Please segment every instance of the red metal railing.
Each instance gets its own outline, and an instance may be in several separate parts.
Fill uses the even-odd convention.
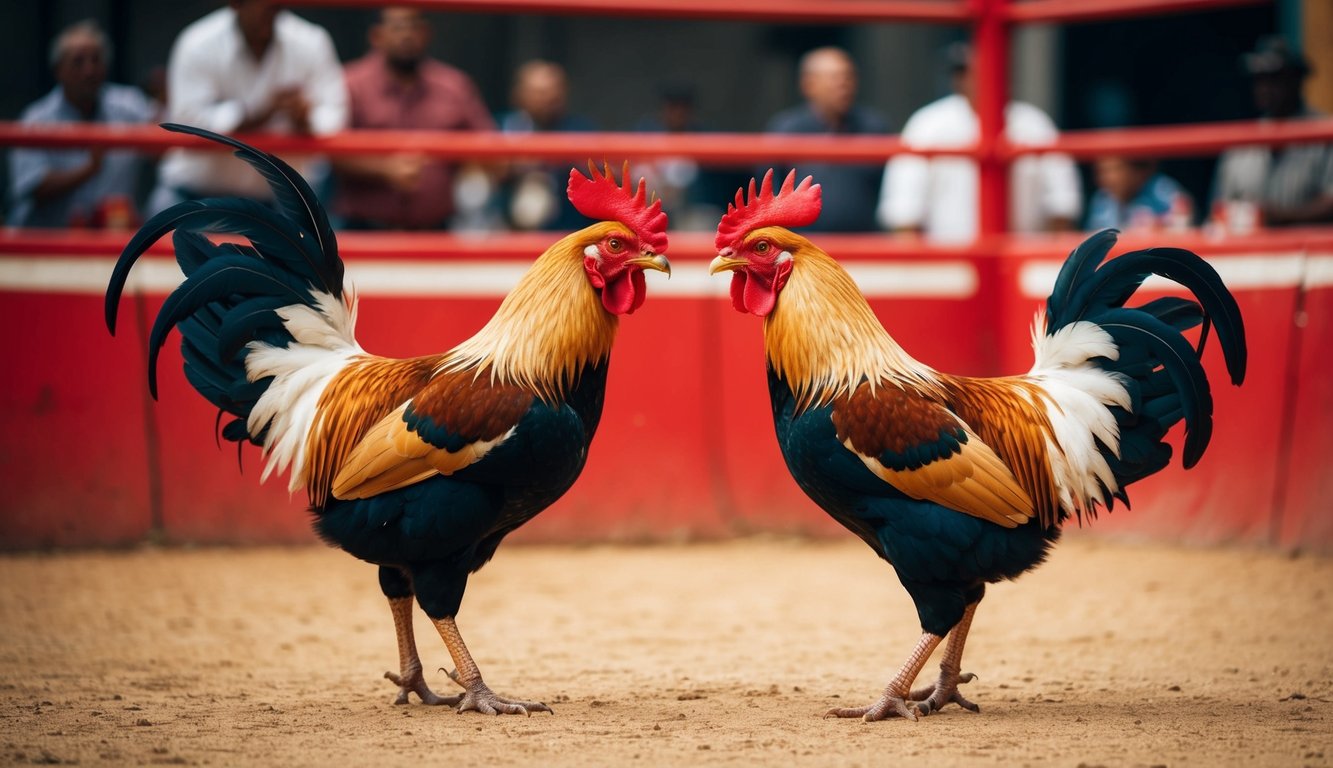
[[[858,163],[876,162],[901,153],[971,156],[981,152],[981,145],[951,149],[917,149],[904,146],[897,136],[854,136],[840,137],[730,133],[656,134],[610,132],[563,134],[511,134],[466,132],[350,131],[332,136],[317,138],[262,133],[237,136],[257,147],[277,153],[368,154],[410,150],[438,157],[489,160],[512,158],[582,161],[590,157],[644,159],[687,156],[706,164],[749,164],[774,160],[797,160]],[[1050,146],[1016,146],[996,139],[993,152],[1005,162],[1020,155],[1057,150],[1085,160],[1108,154],[1152,156],[1205,156],[1239,144],[1285,145],[1333,140],[1333,117],[1310,120],[1271,122],[1238,121],[1153,127],[1066,131]],[[28,125],[0,120],[0,145],[61,149],[90,147],[125,148],[159,152],[176,146],[227,152],[226,147],[148,125],[118,126],[83,124]]]

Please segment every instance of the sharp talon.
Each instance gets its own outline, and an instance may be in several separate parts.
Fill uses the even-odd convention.
[[[979,679],[979,676],[973,673],[968,672],[966,673],[962,673],[959,677],[959,684],[968,683]]]

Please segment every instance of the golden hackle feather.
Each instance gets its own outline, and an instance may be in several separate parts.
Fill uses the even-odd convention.
[[[933,394],[939,391],[934,370],[910,357],[888,334],[845,269],[807,239],[780,227],[753,230],[745,239],[766,238],[794,257],[792,272],[773,312],[766,317],[764,326],[768,363],[790,386],[796,398],[798,412],[850,394],[865,380],[873,388],[886,384],[902,387],[912,386]]]
[[[581,371],[608,358],[618,326],[618,318],[605,310],[595,291],[591,290],[583,266],[583,247],[615,231],[622,231],[626,228],[614,222],[600,222],[559,240],[539,258],[502,303],[494,316],[478,333],[448,353],[439,368],[446,373],[474,369],[478,376],[489,375],[493,381],[525,387],[549,402],[558,400],[575,384]]]

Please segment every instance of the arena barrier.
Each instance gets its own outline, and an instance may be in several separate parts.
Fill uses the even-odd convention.
[[[236,449],[213,438],[214,412],[185,382],[174,336],[161,357],[161,402],[152,403],[145,388],[146,338],[153,315],[181,277],[163,243],[136,269],[126,294],[117,338],[106,336],[101,295],[126,233],[9,231],[0,232],[0,323],[10,331],[0,444],[0,548],[126,544],[150,538],[204,542],[303,542],[312,540],[301,492],[290,497],[281,478],[260,487],[258,451]],[[706,275],[712,237],[702,233],[672,233],[673,279],[649,276],[650,301],[624,323],[612,359],[605,412],[585,473],[567,497],[514,535],[527,541],[658,540],[768,532],[824,535],[840,532],[789,480],[773,436],[763,371],[760,322],[735,314],[725,297],[727,280]],[[1255,0],[939,0],[647,0],[635,4],[594,0],[415,0],[432,9],[784,20],[920,21],[971,25],[978,61],[981,140],[975,148],[947,153],[977,157],[982,171],[981,237],[972,247],[932,248],[883,236],[821,235],[820,245],[848,265],[889,331],[916,357],[950,373],[988,375],[1024,372],[1031,364],[1028,327],[1074,237],[1005,237],[1005,165],[1024,151],[999,139],[1001,105],[1007,100],[1008,33],[1014,23],[1082,21],[1133,14],[1193,12]],[[1158,244],[1191,248],[1214,263],[1238,296],[1250,335],[1250,373],[1243,389],[1227,385],[1216,349],[1204,359],[1214,382],[1216,429],[1209,453],[1188,475],[1175,467],[1131,488],[1132,509],[1102,515],[1093,530],[1118,535],[1333,550],[1333,362],[1333,230],[1310,229],[1211,239],[1193,231],[1124,239],[1116,251]],[[362,298],[358,338],[374,354],[409,355],[445,350],[480,327],[521,272],[556,236],[533,234],[486,237],[344,233],[339,247]],[[594,134],[504,136],[458,133],[351,132],[318,140],[267,136],[242,137],[268,151],[336,154],[410,148],[443,157],[551,159],[691,157],[705,163],[749,164],[773,160],[879,161],[904,150],[896,137]],[[1056,147],[1083,159],[1114,152],[1161,156],[1210,154],[1238,142],[1287,143],[1333,139],[1333,119],[1291,124],[1234,123],[1066,133]],[[23,126],[0,122],[0,145],[133,147],[153,151],[199,143],[152,127]],[[311,0],[307,4],[375,5],[371,0]]]
[[[303,541],[311,538],[301,492],[290,500],[282,479],[259,486],[259,451],[237,448],[214,440],[215,413],[184,381],[175,340],[163,351],[160,402],[152,404],[145,389],[145,341],[151,318],[180,277],[166,244],[155,247],[136,272],[122,308],[122,328],[113,340],[102,326],[102,292],[122,235],[12,231],[0,237],[0,322],[13,331],[5,393],[3,539],[7,546],[82,545],[135,542],[153,534],[184,541]],[[763,370],[760,322],[734,312],[726,298],[726,280],[706,275],[712,239],[703,233],[673,235],[673,278],[649,280],[650,301],[623,323],[612,361],[605,413],[585,474],[568,496],[516,535],[528,540],[710,538],[761,531],[822,535],[836,532],[835,525],[797,490],[784,469],[772,431]],[[1216,266],[1241,301],[1251,345],[1251,371],[1243,389],[1229,386],[1215,350],[1204,357],[1215,384],[1217,426],[1212,446],[1200,465],[1187,474],[1175,467],[1131,488],[1132,511],[1119,508],[1094,524],[1102,532],[1203,542],[1243,542],[1326,549],[1333,542],[1327,457],[1333,454],[1333,387],[1326,353],[1333,319],[1333,231],[1306,230],[1215,241],[1190,234],[1125,239],[1118,250],[1166,242],[1201,252]],[[820,242],[850,268],[886,326],[912,354],[944,371],[977,375],[1019,373],[1030,367],[1029,326],[1075,237],[1008,239],[997,248],[923,249],[880,236],[827,235]],[[446,349],[481,327],[525,267],[556,236],[528,235],[476,240],[444,235],[379,235],[347,233],[339,241],[361,301],[358,337],[371,353],[402,356]]]

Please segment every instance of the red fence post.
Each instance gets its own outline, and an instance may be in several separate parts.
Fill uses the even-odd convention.
[[[1004,131],[1004,112],[1008,97],[1009,53],[1009,29],[1004,12],[1005,0],[971,0],[975,20],[972,71],[975,86],[974,103],[979,122],[978,162],[979,166],[979,210],[978,235],[983,242],[992,240],[1007,229],[1007,209],[1006,160],[999,151]]]

